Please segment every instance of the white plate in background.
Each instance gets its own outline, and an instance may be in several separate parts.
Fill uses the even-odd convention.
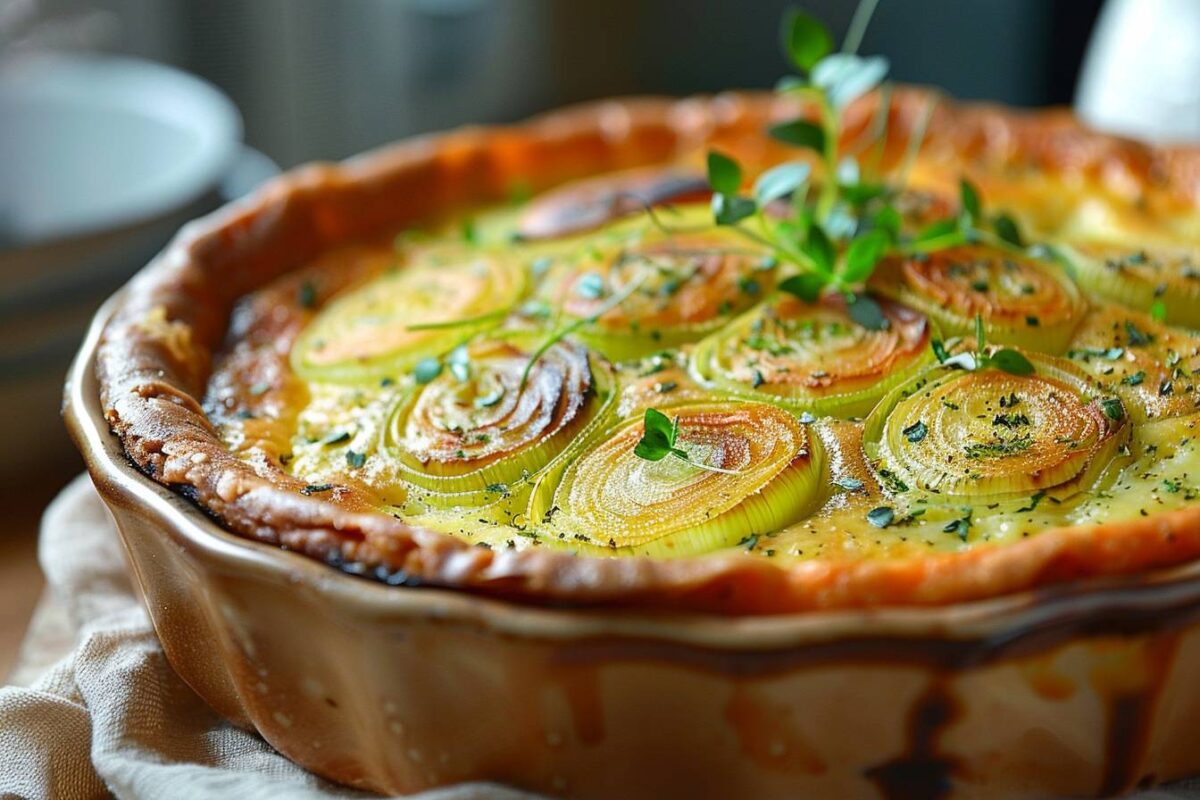
[[[85,54],[36,54],[0,61],[0,411],[11,434],[0,443],[0,476],[26,471],[69,452],[58,412],[61,384],[67,364],[93,309],[153,256],[186,220],[216,206],[220,187],[243,152],[241,116],[224,94],[198,78],[165,66],[130,58]]]
[[[0,237],[9,247],[105,231],[159,217],[190,203],[212,188],[235,160],[242,135],[241,118],[232,102],[210,84],[177,70],[137,59],[97,55],[38,54],[0,61]]]

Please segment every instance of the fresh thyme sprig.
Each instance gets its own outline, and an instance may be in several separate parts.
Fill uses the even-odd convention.
[[[1000,212],[989,214],[985,212],[979,191],[967,178],[960,178],[959,196],[960,210],[958,216],[935,221],[921,231],[912,242],[911,252],[930,252],[964,244],[981,242],[1003,249],[1023,253],[1026,247],[1017,222],[1007,213]]]
[[[783,163],[759,175],[749,194],[743,194],[743,169],[727,154],[710,150],[707,160],[714,223],[732,229],[772,251],[774,256],[797,271],[780,283],[779,289],[812,303],[826,292],[843,294],[851,318],[868,329],[886,329],[888,319],[863,288],[880,261],[890,255],[908,256],[974,242],[983,242],[1014,251],[1024,246],[1016,221],[1006,214],[985,215],[978,191],[966,178],[960,182],[960,214],[933,223],[913,237],[901,231],[901,215],[894,202],[902,186],[888,184],[881,175],[867,173],[858,157],[864,147],[840,155],[844,110],[856,99],[879,87],[880,105],[870,129],[878,146],[886,135],[892,87],[885,83],[889,62],[881,56],[860,56],[856,52],[878,0],[861,0],[840,53],[833,51],[832,36],[818,20],[797,9],[786,14],[782,33],[785,52],[799,74],[783,78],[776,91],[806,101],[816,114],[777,123],[767,130],[772,139],[812,152],[811,160]],[[910,135],[900,179],[904,179],[920,145],[933,107],[931,103]]]
[[[736,474],[736,471],[710,465],[690,459],[688,453],[677,445],[679,422],[678,417],[670,418],[657,409],[649,408],[645,411],[643,425],[643,435],[634,448],[634,455],[646,461],[657,462],[669,456],[673,456],[691,465],[707,471],[725,474]]]
[[[987,344],[983,321],[980,315],[975,316],[975,350],[950,355],[947,342],[935,339],[930,342],[935,356],[942,365],[973,371],[995,368],[1014,375],[1023,376],[1032,375],[1036,368],[1027,357],[1015,349],[1001,348],[989,354],[987,350]]]

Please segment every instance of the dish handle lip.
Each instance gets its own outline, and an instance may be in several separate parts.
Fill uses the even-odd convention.
[[[221,528],[188,499],[139,472],[125,456],[120,442],[104,421],[95,369],[96,354],[105,325],[124,301],[121,289],[99,308],[66,377],[63,412],[66,425],[102,498],[108,506],[131,508],[151,517],[164,532],[197,558],[229,574],[251,574],[292,584],[302,583],[323,595],[350,616],[387,623],[422,619],[473,627],[515,637],[559,641],[617,638],[649,640],[728,651],[780,650],[837,642],[875,642],[886,649],[903,641],[946,646],[973,653],[1024,649],[1042,639],[1139,631],[1185,624],[1200,618],[1200,561],[1133,576],[1086,580],[982,600],[944,606],[808,611],[782,615],[746,616],[529,605],[441,588],[392,587],[339,572],[300,554],[238,536]]]

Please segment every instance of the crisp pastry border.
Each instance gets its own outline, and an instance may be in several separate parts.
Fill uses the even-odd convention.
[[[679,560],[586,557],[544,548],[489,550],[373,511],[352,485],[320,497],[302,495],[303,484],[267,461],[242,461],[226,448],[200,405],[216,351],[222,346],[237,300],[337,245],[385,234],[412,222],[500,199],[517,179],[536,189],[606,171],[665,162],[714,144],[752,151],[765,123],[796,112],[766,93],[733,93],[680,100],[641,98],[599,102],[558,111],[512,127],[470,128],[404,142],[342,163],[305,166],[277,179],[251,197],[186,226],[167,249],[131,281],[102,335],[96,362],[104,415],[133,464],[156,481],[182,492],[229,531],[316,558],[348,572],[398,585],[432,585],[534,603],[744,614],[774,614],[807,610],[940,605],[980,599],[1082,578],[1135,574],[1200,558],[1200,506],[1122,522],[1055,528],[1007,546],[893,560],[779,562],[737,554],[714,554]],[[1065,111],[1020,112],[996,106],[938,101],[921,154],[981,179],[1018,168],[1036,170],[1064,181],[1086,181],[1154,213],[1186,210],[1200,204],[1200,148],[1156,148],[1090,131]],[[893,94],[888,145],[901,147],[934,95],[908,87]],[[874,112],[872,98],[850,110],[848,136],[866,128]]]

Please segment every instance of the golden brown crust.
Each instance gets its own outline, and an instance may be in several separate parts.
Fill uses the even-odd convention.
[[[550,550],[492,551],[374,512],[369,494],[350,484],[314,493],[268,458],[241,459],[221,442],[201,402],[215,353],[221,345],[239,299],[340,244],[382,236],[415,222],[502,198],[516,180],[536,190],[599,172],[688,159],[709,142],[733,150],[748,164],[775,160],[761,125],[790,112],[771,95],[731,94],[678,101],[645,99],[605,102],[560,111],[512,128],[470,129],[408,142],[337,165],[314,165],[287,175],[249,200],[186,227],[174,243],[132,282],[103,336],[97,359],[102,401],[109,423],[134,463],[157,481],[180,489],[228,528],[250,538],[280,545],[392,583],[426,583],[540,603],[602,604],[746,614],[849,607],[940,604],[982,598],[1088,576],[1131,574],[1200,557],[1200,508],[1163,513],[1130,522],[1051,530],[1012,545],[913,559],[853,563],[818,561],[787,565],[741,555],[714,555],[685,560],[578,557]],[[1063,111],[1024,114],[990,106],[958,106],[940,101],[933,112],[923,155],[988,183],[1028,168],[1089,181],[1099,190],[1151,209],[1176,210],[1200,201],[1200,150],[1154,148],[1088,131]],[[256,376],[274,375],[269,393],[295,391],[282,347],[272,347],[267,332],[287,341],[305,321],[303,311],[281,315],[274,331],[255,330],[265,341],[238,340],[226,362],[243,357]],[[892,98],[888,157],[895,157],[933,95],[906,88]],[[869,124],[874,110],[870,98],[851,111],[850,139]],[[265,427],[253,434],[270,443],[277,434]],[[327,282],[315,288],[321,297],[338,288]],[[224,386],[235,406],[237,385]]]

